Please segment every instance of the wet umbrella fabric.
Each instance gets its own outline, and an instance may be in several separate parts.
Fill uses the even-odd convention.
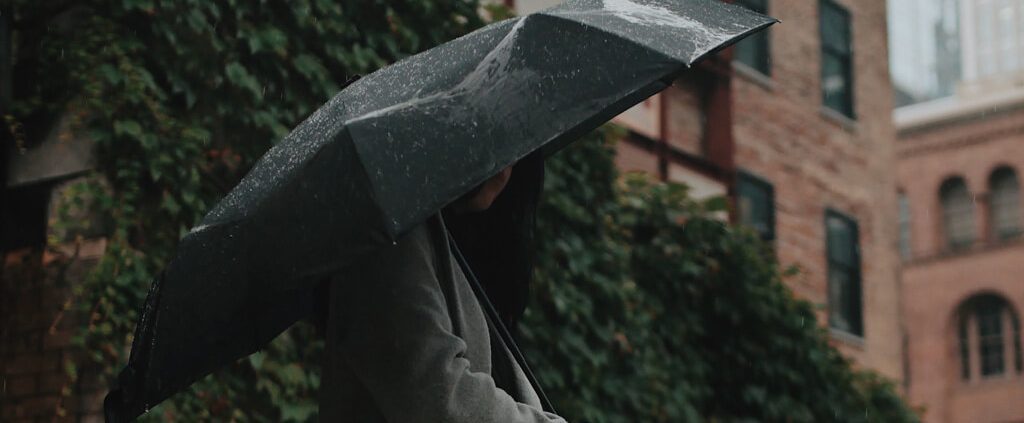
[[[183,238],[173,259],[153,284],[137,327],[130,359],[106,405],[114,419],[133,418],[212,371],[254,352],[311,310],[313,284],[377,247],[392,241],[498,171],[537,149],[555,150],[668,85],[675,75],[710,53],[771,24],[776,20],[715,0],[575,0],[542,12],[499,22],[368,75],[345,88],[270,150],[232,192]]]

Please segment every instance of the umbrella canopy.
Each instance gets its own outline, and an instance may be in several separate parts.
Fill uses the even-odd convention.
[[[175,255],[152,288],[137,327],[129,362],[108,402],[109,411],[130,419],[209,373],[260,348],[311,310],[313,283],[384,243],[389,243],[495,173],[541,147],[553,151],[669,85],[676,75],[703,57],[775,22],[770,18],[715,0],[572,0],[555,8],[494,24],[370,74],[345,88],[266,154],[232,192],[183,238]]]

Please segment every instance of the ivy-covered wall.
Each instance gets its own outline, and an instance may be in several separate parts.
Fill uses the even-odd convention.
[[[107,240],[105,252],[89,275],[75,284],[71,307],[81,318],[74,342],[85,355],[65,359],[64,370],[73,382],[85,367],[109,378],[124,362],[138,310],[153,275],[163,266],[181,235],[243,175],[260,154],[355,75],[363,74],[482,25],[478,1],[389,1],[91,0],[61,3],[14,0],[13,7],[16,95],[6,120],[14,142],[30,142],[55,115],[71,116],[76,133],[96,141],[97,169],[91,177],[66,191],[54,224],[61,236],[51,237],[51,247],[74,242],[76,234],[100,234]],[[754,236],[708,217],[724,203],[697,204],[686,199],[685,188],[635,177],[619,178],[612,163],[614,130],[603,130],[552,158],[541,212],[538,281],[522,331],[527,354],[560,411],[572,421],[915,421],[891,384],[869,373],[851,370],[816,326],[810,305],[794,299],[781,282],[780,270]],[[267,349],[207,378],[145,415],[144,420],[315,421],[321,345],[312,327],[301,323],[277,339]],[[84,208],[100,219],[75,219]],[[67,397],[78,395],[70,382]]]
[[[85,236],[100,235],[107,240],[105,252],[86,279],[75,281],[68,311],[77,311],[79,330],[73,340],[87,356],[66,355],[62,366],[70,378],[64,404],[50,414],[66,414],[78,401],[76,379],[96,371],[109,377],[123,365],[138,311],[153,275],[162,267],[181,235],[240,179],[258,157],[353,76],[366,73],[483,25],[477,0],[300,0],[281,2],[250,0],[96,0],[52,1],[14,0],[0,4],[0,16],[10,23],[14,102],[5,106],[6,140],[19,148],[31,148],[61,116],[69,120],[74,134],[67,142],[88,138],[96,143],[96,171],[87,180],[64,190],[51,227],[50,251]],[[297,358],[316,352],[317,347],[289,348],[288,340],[305,333],[301,327],[264,352],[196,385],[196,389],[151,415],[188,420],[245,416],[257,421],[306,420],[315,409],[316,371],[307,369]],[[34,407],[24,407],[15,418],[44,418]],[[75,217],[83,209],[101,218],[87,221]],[[15,409],[3,399],[4,409]]]
[[[796,271],[779,268],[772,251],[752,231],[727,225],[717,217],[726,205],[722,198],[700,203],[688,199],[685,186],[654,181],[644,174],[618,175],[613,163],[615,130],[604,130],[549,159],[545,199],[541,207],[539,269],[532,303],[522,327],[528,356],[560,412],[579,421],[611,422],[662,421],[913,422],[919,418],[900,397],[894,384],[870,371],[853,369],[850,362],[828,343],[828,335],[816,322],[812,304],[794,297],[782,280]]]

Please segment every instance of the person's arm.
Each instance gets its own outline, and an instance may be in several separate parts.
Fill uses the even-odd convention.
[[[453,333],[446,303],[434,264],[428,228],[421,226],[390,247],[357,265],[352,279],[340,281],[344,286],[332,287],[331,312],[338,325],[327,335],[337,337],[336,350],[328,354],[340,354],[364,385],[387,420],[397,422],[565,422],[561,417],[518,402],[498,387],[490,375],[470,371],[470,363],[464,356],[467,347],[464,341]]]

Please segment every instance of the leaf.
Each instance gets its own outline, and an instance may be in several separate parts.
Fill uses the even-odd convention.
[[[308,79],[322,79],[326,73],[326,70],[317,58],[308,54],[299,54],[293,60],[293,64],[300,73]]]
[[[250,363],[254,369],[260,369],[265,359],[264,353],[261,351],[251,354],[248,359]]]
[[[121,136],[125,136],[125,135],[136,138],[140,138],[142,134],[142,129],[138,122],[129,120],[127,121],[114,121],[114,134]]]
[[[283,421],[287,421],[304,422],[317,413],[319,409],[319,405],[311,401],[306,401],[298,404],[286,404],[281,409],[281,416]]]
[[[261,89],[257,80],[238,62],[230,62],[225,68],[225,75],[230,83],[251,93],[255,97],[261,97]]]
[[[278,28],[270,27],[264,27],[247,37],[248,45],[251,53],[255,54],[264,51],[271,51],[282,55],[286,50],[288,39],[287,35]]]

